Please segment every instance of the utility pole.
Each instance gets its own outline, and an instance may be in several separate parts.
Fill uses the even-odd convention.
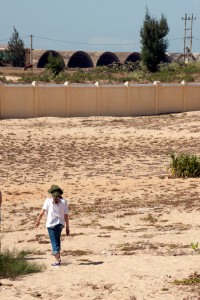
[[[187,50],[187,54],[192,54],[192,37],[193,39],[192,33],[193,21],[196,20],[196,16],[194,19],[193,14],[193,12],[191,16],[192,17],[188,17],[186,13],[184,18],[183,16],[182,19],[182,20],[186,21],[184,23],[184,40],[183,49],[183,53],[186,54],[186,48]],[[190,39],[190,47],[191,48],[187,47],[187,40]],[[188,21],[192,21],[190,23],[190,27],[187,27],[187,23]],[[189,31],[190,31],[190,36],[186,33]]]
[[[30,39],[31,37],[30,48],[30,64],[32,64],[32,38],[33,36],[31,34]]]
[[[193,18],[193,14],[192,13],[191,20],[191,25],[190,38],[190,53],[192,53],[192,32],[193,20],[197,19],[195,18],[197,17]]]
[[[185,19],[184,17],[185,22],[184,31],[184,39],[183,52],[185,55],[186,41],[186,29],[187,31],[186,26],[187,14],[185,14]],[[182,19],[183,19],[183,18],[182,17]]]

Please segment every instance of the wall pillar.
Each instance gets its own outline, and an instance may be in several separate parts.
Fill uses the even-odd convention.
[[[96,114],[98,117],[101,113],[101,96],[100,92],[101,86],[100,82],[96,82],[95,85],[97,87],[97,91],[96,104]]]
[[[156,114],[159,114],[160,113],[160,109],[161,93],[161,83],[160,81],[156,81],[153,83],[156,87]]]
[[[39,90],[38,83],[37,81],[33,81],[32,84],[34,88],[33,96],[34,102],[34,115],[36,118],[40,116],[39,113],[39,93],[38,88]]]
[[[124,85],[126,86],[126,114],[128,117],[131,113],[130,110],[130,101],[131,103],[130,98],[130,86],[131,86],[130,82],[126,81]]]
[[[68,117],[70,117],[70,100],[71,102],[70,97],[70,87],[71,89],[70,84],[68,81],[63,84],[66,86],[66,100],[65,104],[66,102],[65,106],[66,110],[65,108],[65,115]]]
[[[4,87],[2,82],[0,82],[0,119],[3,118],[3,99],[4,101],[3,96],[3,89]]]
[[[183,97],[182,108],[183,112],[185,112],[187,107],[187,82],[186,81],[182,81],[181,83],[183,86]]]

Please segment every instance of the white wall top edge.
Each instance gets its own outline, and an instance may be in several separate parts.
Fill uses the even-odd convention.
[[[2,86],[7,87],[35,87],[31,84],[5,84]]]
[[[34,85],[30,84],[3,84],[4,87],[34,87]],[[38,87],[68,87],[64,84],[38,84]],[[70,87],[98,87],[94,84],[70,84]],[[133,87],[156,87],[156,85],[154,84],[131,84],[128,86]],[[102,87],[122,87],[126,88],[127,86],[124,84],[120,84],[116,85],[112,84],[103,84],[99,86]],[[175,83],[169,84],[171,83],[162,83],[160,84],[161,88],[163,86],[174,86],[183,87],[183,84]],[[200,88],[200,83],[187,83],[187,86],[199,86]]]
[[[63,84],[58,84],[60,85],[56,84],[38,84],[38,87],[67,87]]]
[[[163,86],[176,86],[183,87],[183,84],[180,84],[176,83],[178,84],[174,83],[175,84],[171,83],[173,84],[168,83],[164,83],[160,85]]]
[[[131,84],[130,87],[156,87],[156,85],[154,84]]]
[[[104,84],[100,86],[103,87],[125,87],[123,88],[127,87],[123,84],[116,85],[118,84],[114,85],[115,84]]]
[[[200,88],[200,83],[189,83],[186,85],[191,86],[199,86]]]
[[[70,87],[98,87],[94,84],[70,84]]]

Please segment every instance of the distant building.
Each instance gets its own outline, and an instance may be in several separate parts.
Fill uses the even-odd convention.
[[[8,44],[0,44],[0,50],[5,50],[8,46]]]

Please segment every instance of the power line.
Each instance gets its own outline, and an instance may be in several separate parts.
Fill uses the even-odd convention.
[[[127,44],[123,43],[123,44],[122,43],[116,44],[118,43],[114,44],[116,43],[111,44],[107,43],[88,43],[80,42],[68,41],[58,40],[47,38],[35,36],[32,36],[39,39],[41,39],[48,40],[58,42],[66,43],[77,44],[88,45],[127,45],[125,46],[130,45],[137,45],[141,43]]]
[[[170,41],[179,40],[183,40],[182,36],[181,38],[176,38],[168,40]]]
[[[107,43],[91,43],[77,42],[69,41],[57,40],[49,38],[40,37],[36,36],[33,36],[33,37],[41,39],[53,41],[67,43],[77,44],[92,45],[112,45],[110,46],[115,45],[120,45],[124,46],[123,45],[127,46],[129,45],[131,46],[140,44],[140,42],[139,42],[132,44],[127,44],[123,43],[122,45],[122,43],[116,44],[118,43],[114,44],[116,43],[111,44]],[[182,37],[178,38],[170,39],[169,41],[179,40],[183,40],[183,38]]]
[[[30,36],[19,37],[22,39],[23,38],[30,38],[31,36],[37,39],[39,39],[51,41],[65,43],[73,44],[84,45],[99,46],[103,45],[104,46],[130,46],[139,45],[140,43],[141,42],[133,43],[134,44],[128,43],[112,43],[114,44],[106,43],[93,43],[79,42],[64,40],[60,40],[49,38],[32,35],[28,35]],[[189,37],[180,37],[178,38],[174,38],[169,40],[170,43],[170,41],[183,40],[185,38],[191,38]],[[8,41],[8,39],[1,39],[0,42],[4,41]],[[200,40],[200,39],[192,37],[196,40]]]

